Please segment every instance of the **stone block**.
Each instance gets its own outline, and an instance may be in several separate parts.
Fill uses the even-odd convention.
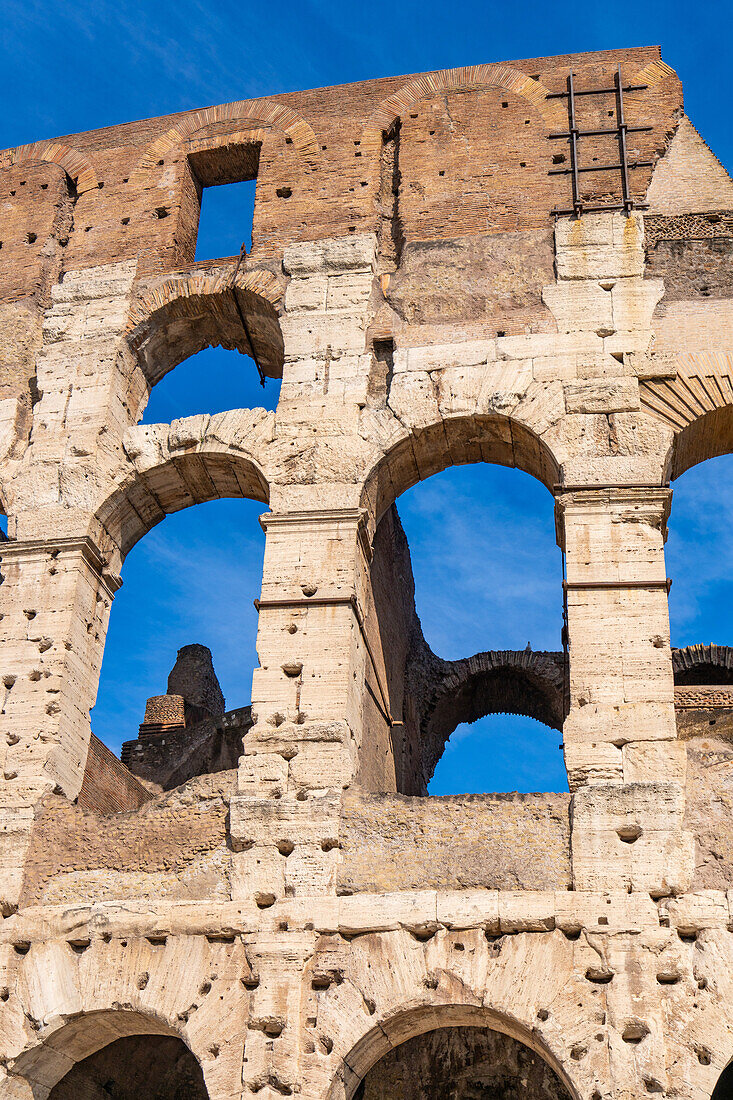
[[[509,933],[551,931],[555,926],[554,894],[528,891],[500,891],[498,900],[499,926],[501,934]]]
[[[437,891],[437,921],[448,929],[459,930],[474,928],[483,928],[486,932],[499,933],[499,892],[494,890],[468,890],[466,891]]]
[[[357,235],[288,245],[283,251],[283,268],[288,275],[301,277],[313,274],[324,273],[356,271],[371,271],[375,262],[376,252],[376,237],[370,234]]]
[[[240,793],[249,797],[278,797],[284,793],[287,784],[288,762],[281,756],[274,753],[261,753],[256,755],[245,755],[240,758],[238,773],[238,788]]]
[[[326,308],[326,298],[328,286],[328,279],[326,275],[317,275],[310,277],[292,279],[288,286],[285,297],[286,310],[290,313],[301,311],[316,311],[323,312]]]
[[[435,891],[426,890],[393,894],[371,895],[357,895],[342,898],[340,905],[340,922],[339,929],[342,935],[359,935],[370,932],[387,931],[405,928],[419,933],[433,931],[437,928],[437,896]]]
[[[564,385],[565,402],[567,413],[607,413],[638,410],[640,406],[638,383],[635,379],[622,380],[569,382]]]

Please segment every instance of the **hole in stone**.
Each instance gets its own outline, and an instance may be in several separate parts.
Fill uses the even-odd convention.
[[[627,1022],[622,1033],[622,1038],[626,1043],[633,1044],[639,1044],[649,1033],[649,1028],[643,1021],[634,1019]]]
[[[71,950],[77,954],[82,954],[90,947],[90,939],[84,938],[85,939],[71,940],[67,941]]]
[[[585,977],[589,981],[596,984],[607,984],[611,982],[614,976],[614,972],[604,967],[589,967],[586,971]]]
[[[677,984],[680,980],[680,974],[674,970],[658,971],[657,978],[657,982],[661,985],[670,985]]]

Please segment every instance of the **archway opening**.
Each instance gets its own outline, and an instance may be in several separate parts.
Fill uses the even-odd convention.
[[[161,410],[147,408],[158,384],[188,359],[192,362],[175,381],[169,380],[169,407],[163,414],[174,412],[174,417],[195,413],[267,406],[274,409],[279,388],[268,381],[282,379],[284,347],[276,306],[283,289],[274,276],[267,272],[248,272],[231,258],[213,269],[169,277],[135,302],[126,341],[139,369],[132,373],[124,400],[135,422],[144,416],[148,423],[156,422]],[[239,352],[238,358],[226,353]],[[263,391],[269,390],[263,402]]]
[[[372,586],[379,647],[385,663],[384,694],[389,696],[396,789],[402,793],[451,795],[515,791],[568,791],[560,743],[565,707],[565,657],[561,650],[562,610],[562,559],[555,538],[553,499],[538,480],[516,469],[479,462],[472,465],[451,466],[407,489],[381,519],[373,541]],[[367,698],[364,708],[375,710]]]
[[[668,575],[672,580],[669,601],[676,725],[677,734],[686,749],[686,820],[696,839],[696,869],[693,889],[729,889],[733,884],[733,847],[726,842],[733,820],[729,807],[733,784],[733,621],[730,610],[733,605],[733,580],[729,569],[733,554],[733,506],[730,489],[733,484],[733,454],[722,454],[707,461],[700,460],[675,481],[665,554]],[[708,453],[717,446],[714,438],[707,440]]]
[[[428,785],[428,795],[479,794],[490,790],[499,793],[567,790],[567,776],[559,746],[559,737],[551,728],[532,718],[508,714],[490,714],[471,724],[459,724],[449,738]]]
[[[123,584],[112,607],[97,700],[91,715],[93,731],[140,779],[166,790],[198,774],[235,767],[249,723],[251,675],[256,663],[257,614],[252,602],[259,593],[265,539],[258,518],[264,507],[254,499],[216,500],[171,514],[132,548],[122,568]]]
[[[681,647],[704,643],[733,644],[733,626],[730,610],[733,605],[733,576],[729,567],[733,556],[733,501],[730,490],[733,483],[733,454],[726,454],[696,465],[675,481],[665,554],[668,574],[672,579],[669,600],[672,646]]]
[[[29,1082],[34,1095],[60,1100],[134,1100],[141,1096],[164,1100],[207,1100],[208,1094],[198,1060],[170,1025],[156,1014],[116,1008],[81,1014],[70,1018],[58,1028],[45,1028],[42,1040],[31,1046],[8,1064],[10,1079],[19,1078]]]
[[[192,1053],[179,1037],[158,1035],[132,1035],[118,1039],[78,1062],[50,1091],[48,1100],[137,1100],[141,1095],[153,1100],[209,1100],[201,1067]]]
[[[569,1091],[548,1063],[538,1054],[517,1039],[486,1027],[461,1026],[436,1029],[407,1040],[383,1056],[365,1075],[354,1094],[360,1100],[528,1100],[571,1100]]]
[[[263,408],[272,412],[277,408],[282,378],[266,377],[261,381],[254,361],[250,357],[236,350],[210,346],[184,360],[168,373],[152,388],[142,419],[143,424],[169,423],[176,419],[201,414],[213,414],[234,409]]]

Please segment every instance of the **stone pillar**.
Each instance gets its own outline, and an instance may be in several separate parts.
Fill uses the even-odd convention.
[[[233,869],[233,897],[254,895],[263,906],[283,894],[296,895],[301,891],[333,893],[335,887],[340,793],[355,779],[358,770],[367,651],[362,606],[370,551],[362,509],[346,508],[263,516],[266,542],[257,644],[259,664],[253,675],[252,706],[253,727],[247,735],[239,769],[239,797],[231,801],[231,833],[234,846],[243,850]]]
[[[120,579],[105,572],[103,559],[90,539],[82,537],[45,541],[6,542],[0,545],[0,567],[2,571],[0,637],[2,649],[0,731],[4,817],[0,825],[0,868],[5,905],[12,905],[19,888],[24,846],[29,833],[33,805],[45,791],[55,788],[73,800],[81,787],[90,734],[89,712],[95,700],[110,606]]]
[[[687,888],[692,870],[691,838],[683,831],[685,756],[676,734],[664,548],[670,494],[668,489],[646,486],[566,489],[558,499],[558,528],[567,559],[566,589],[570,653],[570,709],[564,728],[565,757],[573,800],[573,860],[575,889],[641,889],[659,896]]]

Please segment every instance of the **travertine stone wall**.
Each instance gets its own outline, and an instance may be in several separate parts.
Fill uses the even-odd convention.
[[[410,1054],[401,1043],[441,1050],[437,1029],[482,1029],[505,1054],[578,1100],[708,1096],[733,1053],[730,762],[727,710],[687,708],[676,717],[664,547],[674,479],[699,461],[733,451],[733,183],[684,115],[680,83],[654,47],[486,65],[235,103],[38,143],[1,153],[3,269],[0,279],[0,499],[10,540],[0,543],[0,1098],[37,1100],[94,1084],[82,1064],[106,1065],[112,1043],[182,1039],[196,1059],[210,1098],[350,1100]],[[128,551],[169,513],[222,496],[262,501],[266,540],[249,723],[237,769],[205,730],[165,781],[182,785],[108,816],[88,801],[83,783],[104,757],[88,744],[107,624]],[[539,479],[555,499],[557,538],[566,559],[567,655],[557,654],[495,654],[488,629],[485,652],[449,664],[427,651],[414,612],[409,558],[393,505],[407,488],[451,465],[482,461],[517,467]],[[429,798],[424,789],[453,723],[494,708],[532,713],[561,730],[570,792]],[[627,95],[630,149],[633,209],[554,215],[569,203],[568,146],[548,136],[568,126],[561,93],[572,68],[578,88],[608,87],[620,62],[624,79],[645,87]],[[246,408],[140,425],[151,388],[188,355],[216,343],[251,354],[283,385],[276,412]],[[252,254],[193,263],[202,189],[257,174]],[[619,207],[621,176],[586,174],[592,205]],[[583,126],[608,125],[609,100],[587,96]],[[582,155],[607,159],[614,139],[588,138]],[[200,705],[226,728],[213,683]],[[228,769],[188,779],[207,761]]]

